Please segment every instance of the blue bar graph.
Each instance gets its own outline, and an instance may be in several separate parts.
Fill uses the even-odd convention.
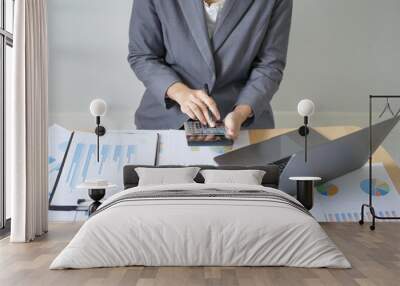
[[[100,165],[98,170],[98,174],[101,175],[103,171],[104,165],[107,160],[108,157],[110,153],[111,147],[111,145],[102,145],[100,156],[101,157],[100,161]]]
[[[135,150],[135,146],[133,145],[128,145],[127,156],[127,163],[129,164],[133,162],[134,158]]]
[[[122,168],[123,158],[123,146],[121,145],[116,145],[114,149],[114,152],[113,161],[117,163],[118,167],[118,169],[120,169]]]
[[[86,158],[82,171],[82,181],[85,181],[87,178],[89,169],[92,159],[95,159],[96,145],[94,144],[90,144],[88,150]]]
[[[79,170],[79,168],[80,162],[83,156],[83,152],[85,147],[85,144],[77,144],[74,153],[68,174],[66,179],[71,190],[76,186],[76,180]]]

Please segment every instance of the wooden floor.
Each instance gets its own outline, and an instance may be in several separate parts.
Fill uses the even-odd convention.
[[[8,239],[0,240],[0,285],[5,286],[30,285],[28,286],[43,285],[61,286],[88,285],[132,285],[143,286],[164,285],[168,286],[191,285],[225,285],[230,286],[241,285],[245,286],[278,285],[382,285],[387,286],[400,284],[400,223],[379,223],[375,232],[370,232],[367,225],[361,226],[355,223],[341,224],[323,224],[323,227],[344,253],[353,265],[353,269],[348,270],[322,269],[307,269],[276,267],[152,267],[133,267],[105,269],[51,271],[47,269],[51,262],[73,236],[79,228],[81,224],[73,223],[51,224],[48,235],[30,244],[9,244]]]

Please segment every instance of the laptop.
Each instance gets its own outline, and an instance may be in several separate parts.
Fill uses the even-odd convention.
[[[320,184],[344,175],[362,167],[369,161],[369,127],[360,130],[339,138],[330,142],[315,146],[309,149],[307,163],[305,163],[304,156],[304,151],[299,152],[292,155],[286,166],[281,174],[280,179],[279,189],[291,194],[296,194],[296,183],[290,180],[289,177],[294,176],[317,176],[323,179],[317,183]],[[372,137],[371,144],[373,153],[381,145],[387,136],[399,121],[400,115],[399,116],[383,121],[372,126]]]
[[[290,194],[296,194],[296,183],[287,179],[292,176],[317,176],[322,178],[321,183],[325,182],[348,173],[363,166],[368,161],[369,155],[369,128],[367,127],[358,131],[331,141],[324,137],[314,130],[311,130],[309,137],[308,159],[306,164],[304,160],[304,142],[302,145],[299,139],[304,140],[296,131],[236,150],[214,158],[219,165],[254,166],[275,163],[283,164],[279,188],[284,191]],[[375,151],[381,144],[400,119],[400,115],[393,118],[383,121],[372,126],[372,150]]]
[[[218,165],[235,166],[260,166],[273,163],[275,164],[284,166],[284,162],[289,160],[291,155],[304,150],[304,137],[299,134],[297,130],[295,130],[279,136],[254,144],[223,154],[214,158],[214,159]],[[310,131],[307,138],[309,148],[313,146],[329,142],[330,140],[325,137],[312,128],[309,128]]]

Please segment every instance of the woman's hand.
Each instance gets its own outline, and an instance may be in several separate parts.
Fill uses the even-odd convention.
[[[252,115],[252,110],[250,106],[248,105],[239,105],[235,107],[234,111],[231,112],[225,117],[224,122],[226,130],[226,137],[227,137],[234,140],[238,138],[241,127],[243,123],[247,119]]]
[[[182,83],[178,82],[170,86],[167,91],[167,96],[179,104],[182,112],[188,115],[191,119],[195,120],[199,120],[203,125],[215,126],[215,120],[220,120],[220,114],[215,101],[202,90],[194,90],[189,88]],[[209,113],[209,109],[212,114],[214,118],[210,118]]]

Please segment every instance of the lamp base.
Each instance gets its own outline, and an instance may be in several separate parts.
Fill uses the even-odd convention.
[[[89,189],[88,192],[89,197],[93,200],[92,204],[89,206],[88,211],[89,216],[97,210],[97,209],[101,204],[100,200],[105,196],[106,189]]]
[[[304,126],[301,126],[298,130],[299,134],[304,137],[305,136],[309,134],[310,132],[309,128],[303,125]]]
[[[99,136],[104,136],[106,134],[106,130],[105,127],[101,126],[99,126],[95,128],[95,134]]]

